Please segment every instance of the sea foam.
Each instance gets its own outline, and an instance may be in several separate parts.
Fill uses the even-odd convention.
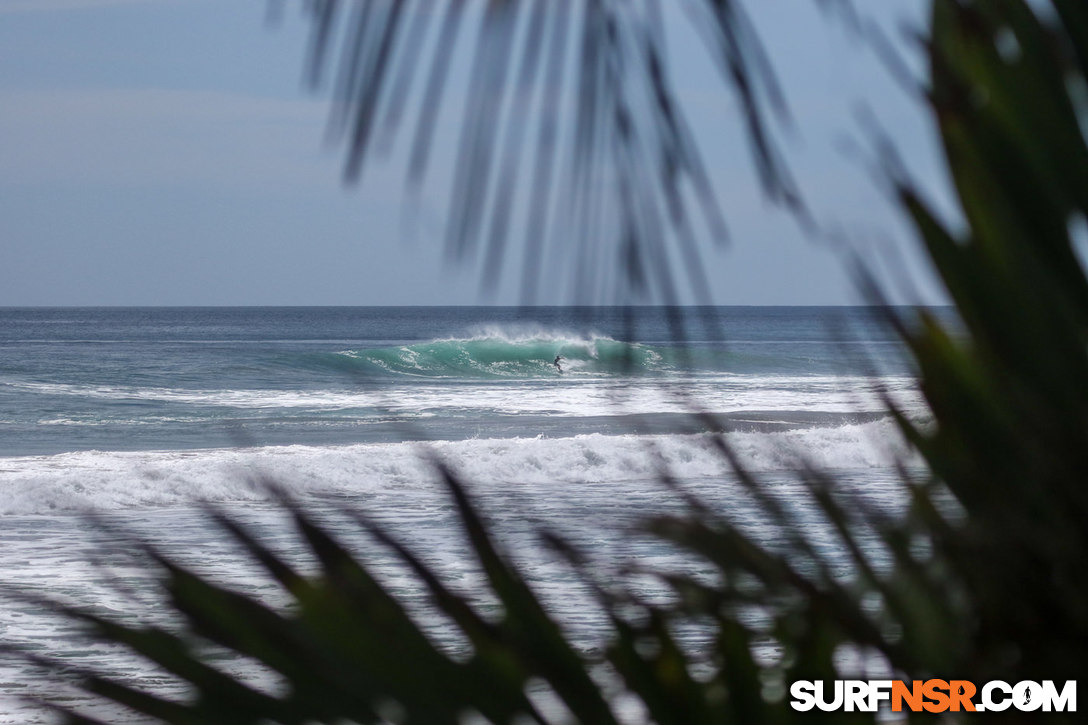
[[[156,387],[83,385],[60,383],[18,383],[9,387],[48,395],[103,401],[107,403],[158,403],[189,406],[187,412],[205,408],[230,408],[246,410],[294,410],[319,412],[373,408],[401,412],[475,410],[517,413],[582,416],[666,412],[689,413],[695,403],[704,412],[726,413],[744,410],[815,410],[839,412],[884,411],[886,395],[901,409],[920,411],[926,409],[912,377],[900,376],[875,379],[864,376],[799,375],[732,375],[721,373],[706,376],[678,376],[670,381],[635,382],[602,380],[582,382],[575,386],[541,385],[538,380],[506,381],[502,386],[479,382],[462,383],[457,387],[430,381],[372,387],[329,389],[191,389]],[[579,370],[578,361],[563,362],[570,369]],[[558,377],[549,362],[552,378]]]
[[[86,510],[109,510],[186,505],[201,501],[262,501],[270,498],[262,482],[273,482],[298,496],[344,496],[364,500],[369,493],[436,485],[432,457],[436,456],[479,487],[528,486],[547,494],[548,485],[557,482],[615,483],[620,492],[625,481],[653,479],[660,461],[680,480],[700,480],[730,474],[710,434],[670,435],[602,435],[597,433],[564,438],[524,438],[327,446],[280,446],[253,448],[124,452],[88,451],[45,456],[5,458],[0,465],[0,515],[21,515]],[[841,469],[887,468],[895,459],[909,459],[909,451],[889,419],[864,423],[768,432],[732,432],[727,439],[747,469],[757,472],[798,469],[801,460],[818,467]]]

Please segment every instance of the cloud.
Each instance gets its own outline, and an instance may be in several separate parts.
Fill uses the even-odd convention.
[[[150,89],[2,91],[0,100],[0,183],[94,183],[112,185],[147,185],[204,184],[259,188],[288,187],[314,183],[335,184],[340,163],[333,157],[317,153],[328,110],[322,102],[310,99],[284,100],[222,92]]]

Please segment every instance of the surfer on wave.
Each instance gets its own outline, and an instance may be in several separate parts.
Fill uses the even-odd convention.
[[[563,359],[560,355],[556,355],[555,359],[554,359],[553,363],[559,372],[559,374],[563,372],[559,361]]]

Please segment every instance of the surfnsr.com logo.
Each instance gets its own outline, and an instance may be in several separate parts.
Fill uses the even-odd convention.
[[[933,713],[969,711],[974,712],[1017,710],[1025,712],[1076,712],[1076,681],[1065,681],[1060,687],[1053,681],[1023,681],[1013,684],[998,680],[988,682],[979,687],[968,680],[914,680],[910,685],[903,681],[889,680],[837,680],[830,683],[802,680],[793,682],[790,688],[791,707],[799,712],[808,710],[876,712],[884,702],[889,703],[891,711],[929,712]]]

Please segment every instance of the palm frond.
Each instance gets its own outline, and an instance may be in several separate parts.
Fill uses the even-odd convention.
[[[515,226],[524,225],[523,302],[537,302],[545,269],[559,269],[581,301],[614,301],[621,289],[669,304],[683,301],[680,283],[691,289],[698,303],[710,303],[697,240],[704,236],[720,242],[727,238],[725,219],[670,74],[664,22],[674,22],[677,13],[665,13],[659,0],[559,2],[548,0],[452,0],[440,4],[429,0],[316,0],[306,5],[312,32],[308,79],[318,87],[336,66],[330,129],[346,148],[345,179],[356,182],[375,153],[388,152],[400,136],[411,135],[408,182],[416,191],[428,176],[436,130],[444,116],[454,61],[468,53],[472,56],[446,227],[446,249],[453,258],[480,257],[483,287],[494,288],[502,275]],[[788,120],[786,104],[758,38],[740,3],[723,0],[688,0],[683,7],[739,103],[760,181],[770,198],[803,215],[801,196],[778,149],[776,128]],[[408,107],[414,109],[414,132],[405,120]],[[611,279],[614,288],[599,293],[601,279]]]

